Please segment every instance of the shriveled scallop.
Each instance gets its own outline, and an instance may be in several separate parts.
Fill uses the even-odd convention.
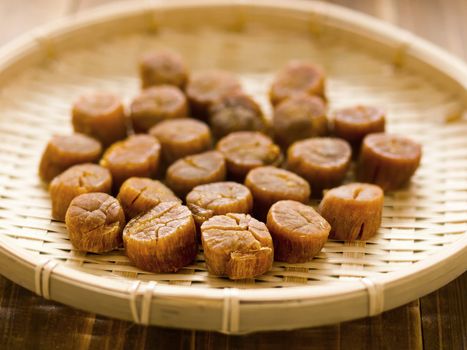
[[[110,193],[112,185],[112,178],[110,173],[107,169],[95,164],[86,163],[73,166],[54,178],[50,184],[49,189],[52,202],[52,215],[54,219],[63,221],[67,210],[71,201],[77,196],[84,193],[99,192]]]
[[[282,102],[276,106],[274,110],[273,121],[274,137],[275,141],[283,147],[287,147],[294,142],[300,140],[312,137],[321,136],[326,136],[328,129],[328,125],[325,106],[323,100],[319,97],[300,94],[292,97]]]
[[[119,247],[122,243],[122,232],[125,225],[125,216],[123,210],[118,201],[113,197],[105,193],[85,193],[74,198],[71,202],[66,214],[65,220],[70,240],[74,247],[80,251],[98,253],[108,252]]]
[[[260,107],[252,97],[242,92],[234,92],[225,95],[212,105],[209,112],[210,116],[209,121],[212,131],[215,137],[220,138],[225,136],[232,132],[241,131],[254,131],[267,132],[268,127],[267,122]]]
[[[213,275],[226,276],[233,280],[249,278],[253,278],[265,273],[271,268],[274,255],[272,239],[265,224],[246,214],[236,214],[231,213],[224,215],[220,215],[212,217],[201,226],[201,235],[207,270]]]
[[[186,92],[190,105],[191,110],[194,116],[203,119],[207,119],[209,114],[210,107],[222,97],[227,94],[238,91],[241,91],[241,85],[238,79],[229,72],[221,70],[207,70],[193,73],[190,78],[186,88]]]
[[[163,85],[152,87],[142,91],[132,102],[130,106],[130,115],[133,127],[136,132],[146,132],[152,127],[160,122],[180,118],[184,118],[188,116],[188,103],[186,98],[182,91],[174,86]]]
[[[226,176],[226,169],[225,160],[222,154],[216,151],[210,151],[194,155],[188,156],[178,160],[167,169],[166,176],[166,182],[170,188],[181,195],[185,195],[195,187],[199,185],[215,182],[224,181]]]
[[[198,120],[187,118],[171,120],[164,121],[150,129],[150,134],[156,137],[161,142],[162,150],[162,154],[166,162],[171,163],[183,157],[205,151],[211,148],[212,144],[211,133],[209,127],[204,123]]]
[[[199,225],[214,215],[220,215],[230,213],[248,213],[252,210],[253,204],[253,199],[250,191],[246,186],[233,182],[218,182],[197,186],[187,195],[186,200],[187,206],[193,213],[195,221]]]
[[[271,205],[280,200],[294,200],[305,203],[309,200],[310,194],[310,187],[307,181],[301,177],[289,171],[271,166],[257,167],[249,172],[245,180],[245,185],[249,188],[253,195],[255,207],[260,206],[267,211]]]
[[[321,68],[309,62],[297,60],[291,61],[278,73],[273,82],[270,91],[270,99],[272,104],[275,105],[295,95],[300,94],[315,95],[324,97],[325,77],[324,73]]]
[[[284,200],[275,203],[269,210],[267,221],[267,226],[273,239],[276,260],[291,263],[301,263],[309,261],[320,252],[327,240],[331,227],[328,222],[315,211],[312,207],[296,201]]]
[[[172,85],[184,90],[184,88],[188,79],[188,69],[181,56],[174,52],[169,50],[159,50],[145,53],[139,60],[139,72],[143,88],[147,88],[151,86],[166,85]]]
[[[131,262],[136,266],[144,270],[158,273],[165,272],[175,272],[193,262],[197,253],[197,249],[196,230],[192,215],[188,208],[182,205],[178,202],[161,202],[149,211],[132,219],[125,228],[123,234],[123,238],[126,254]]]
[[[154,176],[158,168],[160,155],[160,144],[157,139],[149,135],[138,134],[131,136],[124,140],[114,144],[106,150],[99,164],[111,171],[115,188],[118,189],[125,180],[131,177],[150,177]]]
[[[245,131],[231,133],[221,139],[215,148],[222,153],[226,159],[228,172],[230,172],[234,177],[243,178],[250,170],[260,166],[271,165],[276,165],[280,163],[282,159],[282,155],[279,147],[267,136],[259,132]]]
[[[378,185],[384,190],[395,190],[404,186],[411,178],[417,169],[421,160],[422,150],[421,145],[406,137],[395,135],[381,133],[369,134],[364,138],[359,158],[357,169],[357,177],[359,181],[373,183]]]
[[[132,218],[138,215],[146,212],[155,206],[162,202],[171,201],[175,201],[182,202],[169,188],[159,181],[148,178],[140,177],[131,177],[124,182],[120,188],[117,198],[120,202],[122,206],[127,218]]]
[[[116,96],[110,93],[101,92],[89,93],[81,96],[74,104],[72,110],[72,122],[74,131],[88,135],[99,140],[105,147],[117,141],[125,138],[127,134],[126,126],[126,122],[123,104],[121,100]]]
[[[357,148],[359,147],[364,137],[371,133],[385,132],[385,112],[381,109],[376,107],[363,105],[357,105],[357,106],[340,109],[335,111],[332,116],[334,127],[334,132],[335,136],[345,139],[353,146]]]
[[[381,224],[384,196],[382,189],[375,185],[360,183],[352,183],[328,190],[320,204],[320,213],[332,226],[330,238],[352,241],[355,240],[367,240],[376,234]]]
[[[351,147],[346,141],[341,139],[328,137],[320,137],[302,140],[296,142],[289,147],[287,157],[287,163],[288,169],[296,173],[306,179],[310,184],[314,195],[320,197],[323,189],[330,188],[340,184],[345,177],[350,165],[351,157]]]
[[[102,145],[96,140],[83,134],[77,133],[69,135],[56,135],[51,138],[43,152],[39,167],[39,175],[43,181],[48,182],[71,166],[83,163],[92,163],[98,161],[102,152]]]

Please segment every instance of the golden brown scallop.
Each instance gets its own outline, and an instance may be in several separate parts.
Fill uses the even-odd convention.
[[[98,161],[102,152],[102,145],[96,140],[83,134],[77,133],[69,135],[54,135],[48,143],[42,155],[39,167],[39,175],[43,181],[48,182],[61,173],[73,165],[84,163],[92,163]]]
[[[125,138],[127,134],[126,126],[126,122],[123,104],[119,98],[113,94],[102,92],[92,93],[81,96],[74,104],[72,110],[72,122],[74,131],[88,135],[99,140],[102,144],[105,147],[117,141]]]
[[[166,85],[172,85],[184,90],[184,88],[188,79],[188,68],[180,55],[168,50],[156,50],[158,51],[148,52],[142,56],[139,62],[139,72],[143,88],[147,88],[151,86]]]
[[[328,222],[315,211],[312,207],[296,201],[285,200],[274,203],[268,212],[267,225],[273,239],[274,245],[275,260],[291,263],[301,263],[309,261],[320,252],[327,240],[331,227]]]
[[[223,154],[226,159],[228,172],[235,177],[239,178],[243,178],[250,170],[260,166],[271,165],[278,165],[282,159],[280,148],[267,136],[259,132],[245,131],[231,133],[219,141],[216,148]]]
[[[372,106],[358,105],[357,106],[340,109],[333,113],[334,131],[335,136],[345,139],[353,146],[357,148],[359,147],[364,137],[371,133],[385,132],[385,114],[383,110]]]
[[[278,104],[274,110],[273,121],[274,137],[277,143],[286,148],[296,141],[307,138],[326,135],[328,130],[328,122],[326,116],[326,109],[323,100],[319,97],[302,94],[296,95]]]
[[[349,241],[358,240],[367,240],[376,234],[381,224],[384,196],[382,189],[375,185],[360,183],[352,183],[328,190],[320,204],[320,214],[331,224],[331,228],[330,238]]]
[[[193,213],[195,221],[199,225],[214,215],[221,215],[229,213],[249,213],[253,207],[253,198],[250,191],[246,186],[233,182],[219,182],[196,186],[186,197],[186,202],[188,207]]]
[[[289,171],[270,166],[266,166],[253,169],[248,174],[245,180],[245,185],[251,190],[255,204],[255,209],[261,207],[266,212],[273,203],[282,200],[294,200],[305,203],[308,202],[310,195],[310,187],[307,181],[301,177]]]
[[[395,190],[404,186],[414,174],[420,163],[422,152],[421,146],[417,143],[408,138],[400,136],[381,133],[369,134],[364,139],[360,153],[357,171],[357,177],[359,181],[373,183],[378,185],[384,190]]]
[[[99,192],[110,193],[112,185],[112,178],[110,173],[107,169],[95,164],[87,163],[73,166],[54,178],[50,184],[49,188],[52,204],[52,218],[63,221],[67,210],[71,201],[77,196],[84,193]]]
[[[155,206],[162,202],[171,201],[181,201],[169,188],[159,181],[148,178],[140,177],[131,177],[124,182],[120,188],[117,198],[120,202],[126,215],[126,217],[130,219],[138,215],[146,212]]]
[[[207,270],[213,275],[226,276],[233,280],[251,278],[261,275],[271,269],[274,255],[272,239],[265,224],[258,221],[249,215],[228,213],[230,214],[214,216],[202,224],[201,229],[201,236]]]
[[[270,91],[270,99],[272,104],[276,105],[282,101],[295,95],[304,93],[308,95],[316,95],[324,98],[325,76],[323,71],[312,63],[296,60],[291,61],[278,73],[273,82]]]
[[[190,105],[193,116],[203,119],[207,119],[209,114],[210,107],[222,97],[227,94],[237,91],[241,91],[241,86],[239,80],[229,72],[221,70],[205,70],[207,71],[194,72],[190,78],[186,88],[186,92]]]
[[[210,151],[194,155],[188,156],[178,160],[167,169],[166,176],[166,184],[177,193],[184,196],[195,187],[199,185],[215,182],[224,181],[226,176],[226,169],[225,160],[222,154],[216,151]]]
[[[193,262],[198,251],[197,247],[196,230],[192,215],[188,208],[182,205],[178,202],[161,202],[149,211],[132,219],[124,229],[123,238],[126,254],[131,262],[137,267],[144,270],[157,273],[168,272],[175,272]]]
[[[131,136],[124,140],[114,144],[106,150],[100,162],[100,165],[110,170],[114,183],[114,187],[118,190],[123,182],[130,177],[151,177],[155,175],[159,164],[160,152],[160,144],[157,139],[149,135],[140,134]]]
[[[171,120],[169,120],[162,122],[150,129],[150,134],[154,136],[160,141],[162,148],[162,155],[167,163],[171,163],[186,156],[202,152],[211,148],[212,144],[211,132],[208,126],[199,120],[187,118]]]
[[[242,92],[233,92],[224,96],[211,106],[209,121],[213,134],[217,139],[225,136],[230,133],[238,131],[255,131],[266,132],[268,128],[266,120],[259,105],[249,96]]]
[[[125,216],[119,202],[113,197],[105,193],[85,193],[74,198],[71,202],[66,214],[65,220],[71,243],[77,249],[84,252],[102,253],[117,249],[122,243],[122,234],[125,223]]]
[[[320,197],[323,189],[330,188],[340,184],[345,177],[350,165],[351,157],[351,147],[345,140],[327,137],[307,139],[295,142],[288,150],[287,164],[288,169],[305,178],[310,184],[314,195]]]
[[[143,90],[132,102],[130,106],[130,115],[133,127],[136,132],[146,132],[152,127],[162,121],[188,117],[189,112],[187,99],[181,90],[174,86],[164,85],[160,85]]]

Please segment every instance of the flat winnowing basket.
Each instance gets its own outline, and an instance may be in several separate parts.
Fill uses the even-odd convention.
[[[279,1],[177,1],[118,4],[65,20],[31,34],[3,49],[0,56],[0,273],[45,297],[86,310],[139,323],[240,333],[262,330],[287,329],[333,323],[374,314],[396,307],[440,287],[465,271],[467,262],[467,120],[461,116],[466,106],[467,70],[463,63],[408,33],[351,11],[319,2]],[[267,90],[273,75],[290,58],[302,58],[313,61],[324,67],[328,75],[327,93],[331,110],[356,103],[374,104],[388,110],[388,131],[411,136],[424,145],[423,161],[409,187],[386,195],[382,226],[377,236],[366,242],[329,241],[319,256],[309,263],[294,265],[276,262],[270,272],[254,280],[236,282],[208,275],[201,250],[194,264],[172,274],[151,274],[131,266],[121,250],[102,255],[86,254],[75,251],[68,240],[64,224],[51,219],[49,195],[37,177],[37,165],[43,147],[52,134],[70,131],[70,105],[77,96],[90,90],[103,89],[117,93],[129,101],[140,89],[135,63],[142,52],[167,46],[183,55],[193,69],[217,67],[233,71],[240,76],[247,91],[260,101],[268,114]]]

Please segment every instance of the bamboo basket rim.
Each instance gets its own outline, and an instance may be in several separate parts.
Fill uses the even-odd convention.
[[[0,49],[0,76],[17,61],[40,49],[40,45],[50,38],[68,35],[90,26],[110,20],[134,16],[142,12],[163,9],[178,9],[194,7],[207,7],[270,8],[302,11],[322,17],[337,27],[343,24],[347,26],[346,30],[370,40],[382,38],[390,43],[405,48],[405,54],[419,59],[437,67],[440,72],[467,91],[467,65],[459,59],[430,43],[392,25],[363,14],[335,5],[319,2],[295,0],[286,2],[278,0],[231,1],[225,0],[174,0],[170,2],[127,2],[103,6],[99,8],[86,11],[75,16],[63,18],[33,31],[11,42]],[[400,295],[396,305],[385,304],[378,312],[403,304],[422,295],[414,286],[420,287],[426,279],[425,275],[428,271],[442,273],[449,266],[449,272],[439,279],[437,284],[428,290],[421,288],[425,294],[441,286],[465,271],[467,267],[467,234],[463,233],[461,238],[420,261],[398,271],[388,273],[371,278],[371,284],[377,285],[385,299],[389,299],[395,294]],[[283,288],[237,289],[239,302],[251,304],[284,303],[300,300],[317,300],[326,297],[337,297],[345,295],[359,295],[364,298],[368,298],[369,286],[359,281],[350,281],[342,284],[339,289],[331,288],[327,285],[291,287]],[[78,271],[59,263],[50,275],[51,281],[60,280],[81,290],[85,289],[126,299],[129,294],[129,284],[125,281],[106,278]],[[225,300],[226,295],[223,289],[178,286],[170,285],[158,285],[151,295],[157,297],[191,298],[195,300]],[[14,240],[0,234],[0,257],[11,259],[25,270],[34,270],[43,262],[40,258],[15,245]],[[9,266],[0,263],[0,272],[30,290],[34,281],[25,281],[19,276],[8,275]],[[369,299],[367,315],[372,313]],[[235,333],[235,329],[227,331]]]

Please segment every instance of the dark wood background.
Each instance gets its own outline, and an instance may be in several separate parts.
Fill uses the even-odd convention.
[[[219,333],[145,327],[84,312],[53,302],[47,301],[0,276],[0,349],[120,349],[124,348],[193,349],[221,349],[225,348],[272,349],[390,349],[467,349],[467,273],[436,292],[378,316],[330,326],[283,332],[270,332],[241,336],[226,336]],[[465,60],[467,56],[467,0],[331,0],[331,2],[361,11],[403,27],[437,44]],[[108,0],[0,0],[0,45],[8,41],[31,28],[67,14],[71,14],[112,1]]]

